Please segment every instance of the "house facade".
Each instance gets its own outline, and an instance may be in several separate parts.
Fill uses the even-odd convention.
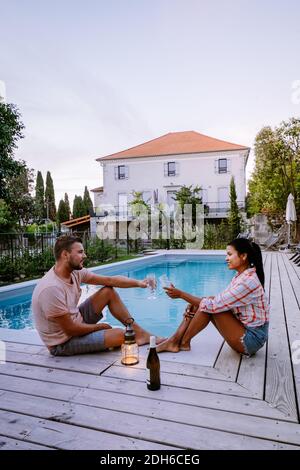
[[[203,203],[210,208],[206,217],[213,218],[226,218],[229,207],[229,190],[231,177],[234,176],[236,188],[238,205],[242,209],[245,205],[246,189],[246,165],[249,154],[251,148],[209,137],[193,131],[169,133],[158,138],[134,147],[114,154],[98,158],[99,162],[103,169],[103,187],[94,189],[96,215],[103,215],[102,209],[109,205],[114,207],[116,214],[126,214],[128,204],[133,198],[133,191],[142,192],[144,201],[151,205],[158,203],[164,203],[174,207],[174,195],[182,186],[199,185],[202,189],[201,194]]]

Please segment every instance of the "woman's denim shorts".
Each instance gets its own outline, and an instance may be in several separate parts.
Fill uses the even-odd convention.
[[[246,329],[245,333],[241,340],[244,346],[245,351],[245,355],[250,357],[256,353],[259,349],[263,347],[268,337],[268,333],[269,323],[265,322],[264,324],[258,327],[251,327],[244,325]]]

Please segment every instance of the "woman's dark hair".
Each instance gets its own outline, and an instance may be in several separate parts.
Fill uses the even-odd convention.
[[[264,287],[264,281],[265,279],[263,267],[263,263],[261,251],[259,245],[244,238],[237,238],[233,240],[227,245],[232,246],[240,255],[246,253],[247,255],[250,266],[255,266],[257,275],[263,287]]]

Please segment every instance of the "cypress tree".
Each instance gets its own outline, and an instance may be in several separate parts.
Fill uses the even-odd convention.
[[[51,174],[48,170],[46,178],[45,203],[47,207],[48,204],[48,211],[47,216],[48,216],[50,220],[55,221],[56,217],[56,213],[55,198],[53,182],[51,175]]]
[[[42,174],[39,170],[37,173],[35,189],[35,215],[38,221],[39,221],[44,218],[45,218],[46,214],[45,205],[44,182]]]
[[[59,225],[64,222],[68,220],[68,214],[65,202],[62,198],[59,203],[59,204],[57,212],[57,221]]]
[[[73,206],[73,219],[85,216],[86,214],[85,206],[83,200],[81,196],[78,196],[76,194],[74,199]]]
[[[64,197],[65,207],[66,205],[67,219],[65,220],[69,220],[71,215],[71,211],[70,206],[68,195],[69,194],[65,193]]]
[[[236,187],[235,184],[234,177],[232,177],[230,183],[230,207],[228,221],[231,239],[234,239],[241,231],[241,217],[238,206],[237,201]]]
[[[86,185],[85,187],[83,199],[83,202],[85,207],[86,213],[86,215],[89,215],[93,210],[93,205],[92,201],[90,197],[89,191],[88,190]]]

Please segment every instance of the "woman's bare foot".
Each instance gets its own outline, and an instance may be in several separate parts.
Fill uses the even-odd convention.
[[[173,340],[171,338],[162,342],[156,347],[156,351],[159,353],[160,352],[175,352],[175,353],[179,352],[180,349],[178,343],[177,343]]]

